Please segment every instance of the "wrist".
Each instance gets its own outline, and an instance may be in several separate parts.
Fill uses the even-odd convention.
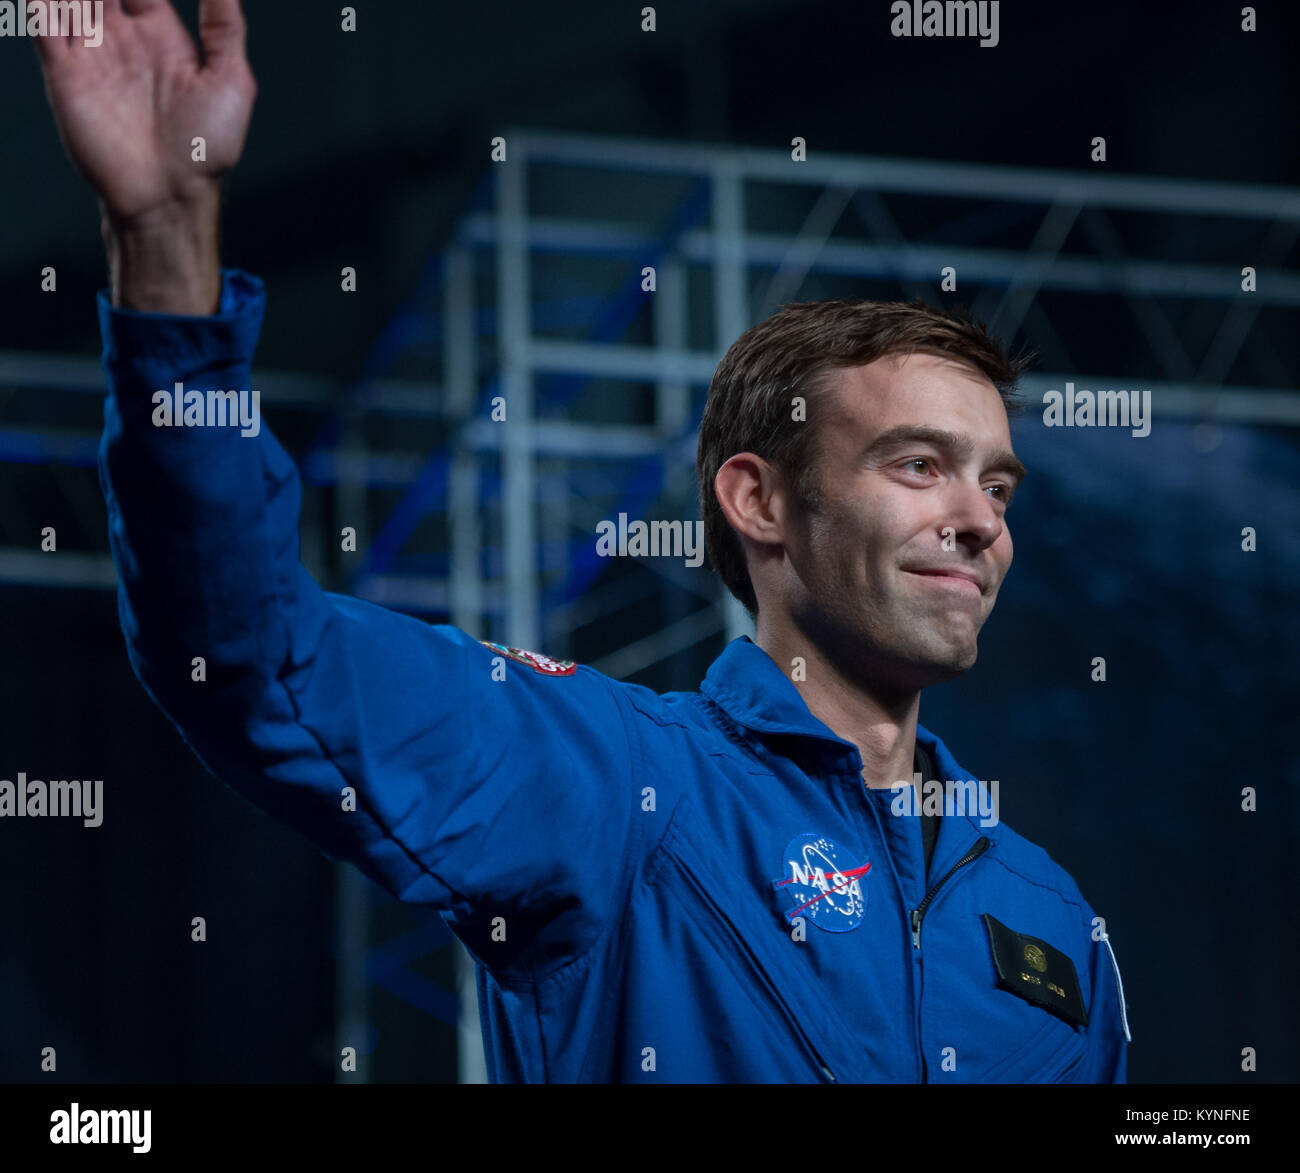
[[[215,188],[208,196],[183,203],[170,204],[130,218],[115,217],[101,206],[101,230],[108,257],[110,292],[113,306],[147,312],[207,316],[219,309],[221,286],[219,250],[219,199]]]

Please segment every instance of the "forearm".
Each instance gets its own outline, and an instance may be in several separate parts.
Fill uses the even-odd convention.
[[[221,287],[219,248],[219,188],[214,184],[210,192],[190,203],[170,205],[129,221],[115,220],[101,203],[101,231],[108,258],[110,295],[113,307],[145,312],[207,317],[218,310]]]
[[[157,415],[153,399],[160,390],[170,394],[178,381],[187,393],[224,389],[248,394],[252,354],[261,323],[263,295],[256,278],[234,274],[238,296],[231,312],[206,317],[153,315],[112,307],[102,294],[99,303],[109,392],[101,457],[101,481],[107,498],[111,547],[119,568],[124,624],[139,670],[187,684],[190,658],[204,655],[213,684],[237,676],[273,674],[283,662],[288,608],[295,592],[299,487],[294,465],[264,426],[254,434],[236,424],[196,425]]]
[[[334,857],[352,860],[392,894],[449,907],[453,890],[428,869],[449,810],[462,807],[486,768],[503,757],[500,737],[475,741],[468,711],[498,702],[489,651],[466,635],[322,591],[301,565],[297,540],[302,486],[293,461],[265,424],[248,436],[238,427],[156,420],[152,396],[181,382],[186,390],[246,389],[265,302],[263,284],[250,274],[228,270],[231,296],[221,312],[205,317],[138,312],[114,306],[102,291],[98,303],[109,389],[100,462],[111,548],[119,577],[119,614],[132,669],[211,771],[258,805],[305,834]],[[471,652],[480,666],[473,702],[463,702]],[[354,790],[355,808],[344,801],[347,786]]]

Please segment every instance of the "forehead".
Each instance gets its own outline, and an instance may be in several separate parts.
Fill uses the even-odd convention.
[[[998,391],[986,376],[961,362],[929,354],[890,355],[868,364],[833,372],[828,383],[823,413],[831,425],[821,437],[827,445],[839,444],[857,446],[889,428],[906,425],[926,426],[964,433],[980,444],[1010,447],[1008,416]]]

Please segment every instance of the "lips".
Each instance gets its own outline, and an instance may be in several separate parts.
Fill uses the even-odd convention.
[[[906,572],[927,577],[957,579],[972,583],[982,594],[985,590],[983,580],[975,572],[954,567],[934,567],[932,568],[906,568]]]

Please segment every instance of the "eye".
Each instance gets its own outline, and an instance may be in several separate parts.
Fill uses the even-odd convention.
[[[1006,484],[998,484],[987,486],[986,490],[996,490],[1002,495],[996,499],[1005,504],[1009,504],[1011,497],[1010,489]]]
[[[929,467],[933,464],[932,463],[929,458],[912,458],[907,461],[905,467],[909,468],[909,469],[916,465],[923,465]],[[918,471],[924,472],[924,469]]]

